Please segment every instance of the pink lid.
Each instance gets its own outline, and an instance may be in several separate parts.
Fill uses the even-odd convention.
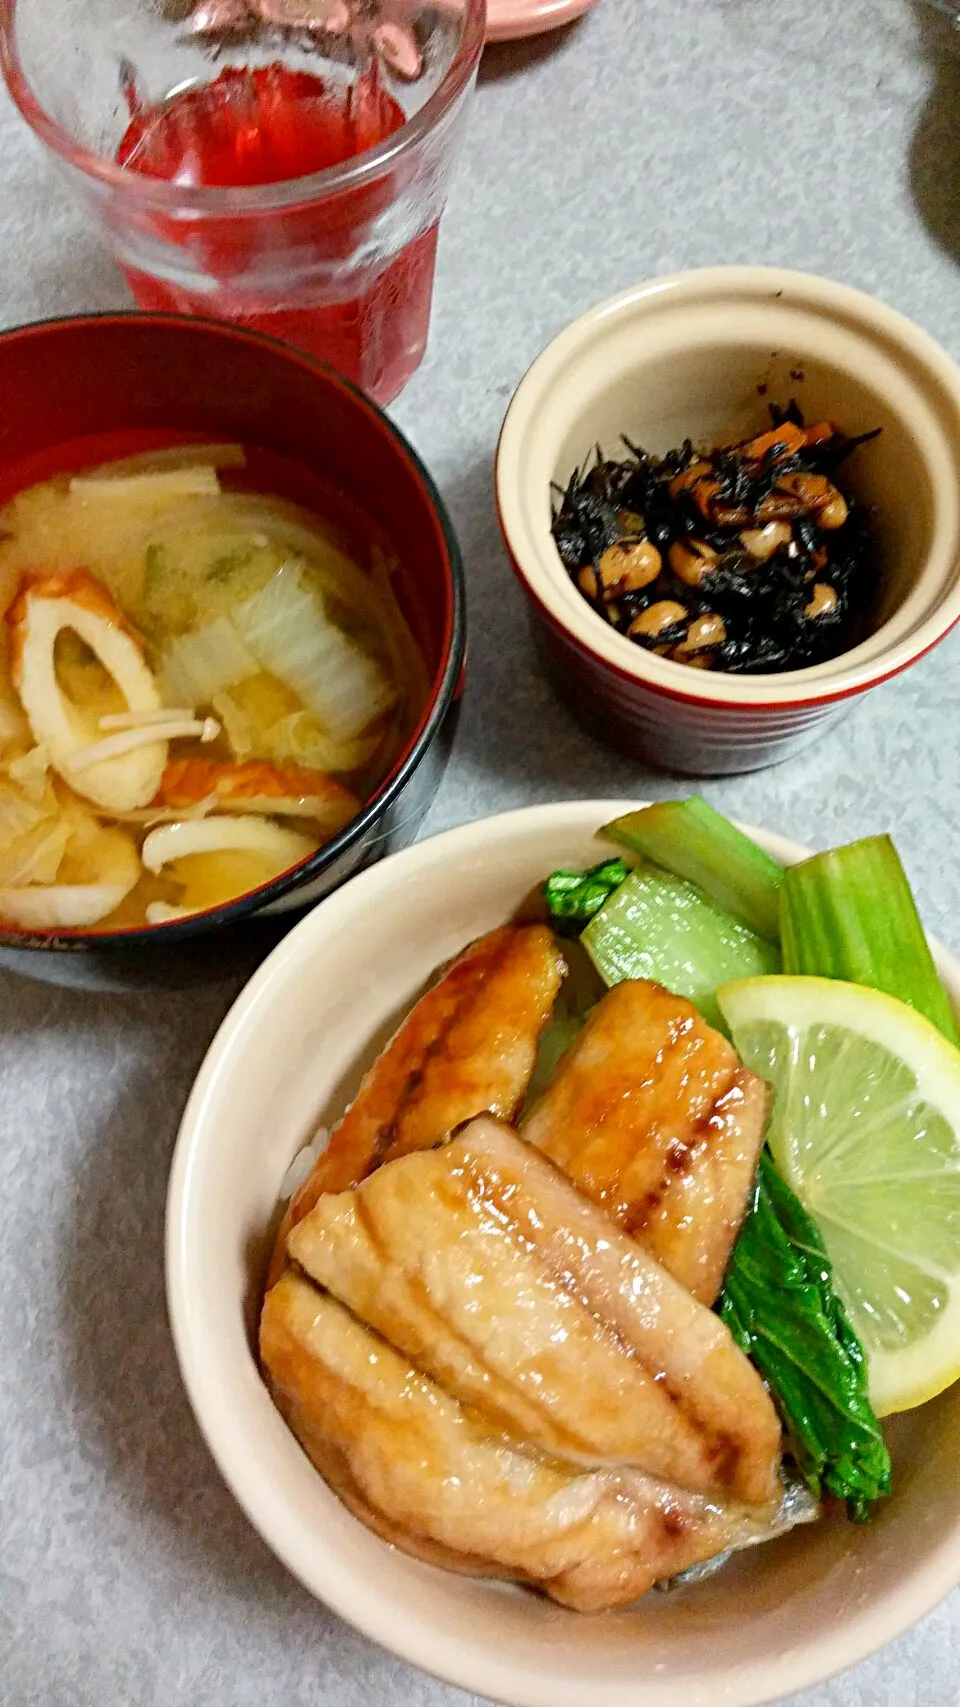
[[[488,42],[504,41],[541,33],[557,28],[574,20],[588,10],[595,0],[488,0],[486,38]]]

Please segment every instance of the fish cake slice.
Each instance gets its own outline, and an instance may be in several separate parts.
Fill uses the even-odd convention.
[[[659,1259],[672,1275],[706,1305],[715,1302],[749,1200],[769,1110],[769,1092],[763,1081],[743,1067],[731,1044],[705,1023],[690,1003],[647,979],[620,982],[603,996],[563,1059],[551,1083],[521,1125],[522,1136],[552,1159],[580,1188]]]
[[[301,1267],[456,1397],[475,1407],[488,1421],[548,1453],[592,1466],[623,1464],[716,1498],[764,1505],[776,1496],[780,1426],[762,1381],[718,1317],[698,1303],[655,1259],[574,1188],[552,1163],[498,1122],[482,1116],[444,1147],[385,1164],[352,1192],[323,1196],[288,1238],[288,1253]]]

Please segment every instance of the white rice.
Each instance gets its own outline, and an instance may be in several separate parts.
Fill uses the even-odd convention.
[[[296,1153],[287,1169],[280,1186],[279,1197],[281,1201],[286,1202],[296,1193],[309,1176],[317,1158],[329,1141],[329,1129],[320,1126],[311,1142]]]

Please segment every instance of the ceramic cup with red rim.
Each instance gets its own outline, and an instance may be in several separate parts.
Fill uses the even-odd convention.
[[[192,980],[202,973],[261,958],[299,913],[357,871],[413,839],[446,764],[458,710],[464,647],[465,604],[459,548],[443,502],[414,450],[377,407],[334,371],[277,342],[205,320],[129,313],[45,322],[0,334],[0,505],[38,481],[129,455],[181,443],[240,442],[248,453],[247,477],[254,488],[297,502],[324,517],[335,495],[337,523],[348,528],[355,517],[359,547],[365,518],[388,540],[397,562],[395,593],[426,663],[431,687],[418,722],[389,772],[347,827],[304,862],[256,890],[190,919],[124,930],[29,933],[0,923],[0,965],[59,983],[123,988],[143,982]]]
[[[505,418],[496,458],[496,491],[502,537],[530,604],[545,658],[557,685],[593,732],[657,766],[694,774],[724,774],[756,769],[783,760],[816,739],[861,695],[914,663],[940,641],[960,618],[960,371],[931,338],[899,313],[864,294],[824,279],[779,269],[735,267],[694,271],[641,284],[583,314],[548,344],[521,381]],[[851,435],[883,429],[845,468],[845,484],[872,509],[881,589],[874,631],[860,645],[828,662],[798,671],[752,676],[696,670],[641,649],[599,617],[564,570],[551,536],[551,482],[564,486],[599,444],[607,455],[623,454],[621,437],[661,455],[689,438],[706,447],[743,438],[767,425],[767,405],[796,399],[808,420],[832,419]]]

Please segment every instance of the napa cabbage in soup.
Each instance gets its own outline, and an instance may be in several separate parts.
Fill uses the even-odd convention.
[[[307,858],[351,821],[408,739],[428,693],[424,664],[395,599],[389,561],[375,546],[362,565],[314,515],[273,496],[228,490],[223,480],[245,460],[238,446],[174,451],[113,463],[79,477],[53,479],[21,492],[0,512],[0,606],[5,613],[0,649],[0,923],[29,930],[104,929],[167,923],[218,906],[266,883]]]

